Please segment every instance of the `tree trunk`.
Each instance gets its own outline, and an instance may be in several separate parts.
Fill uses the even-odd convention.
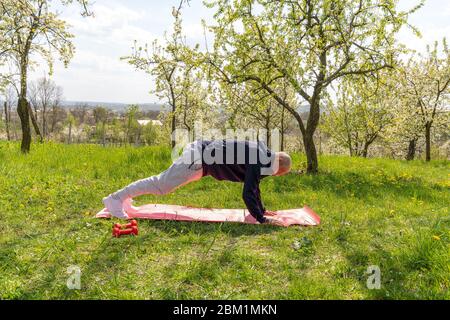
[[[322,135],[320,130],[319,133],[319,155],[322,155],[323,151],[322,153]]]
[[[68,140],[68,144],[71,144],[72,138],[72,122],[69,122],[69,127]]]
[[[361,151],[361,156],[365,158],[367,158],[368,154],[368,149],[370,145],[370,143],[366,142],[365,141],[363,148],[362,153]]]
[[[307,160],[307,173],[313,173],[313,174],[318,172],[318,162],[317,153],[313,138],[315,129],[317,125],[319,119],[316,113],[315,119],[311,119],[311,111],[308,120],[308,127],[305,129],[303,126],[303,121],[298,113],[292,112],[293,115],[296,119],[301,131],[301,136],[303,143]],[[316,121],[315,125],[314,127],[314,121]]]
[[[426,149],[426,160],[427,162],[431,160],[431,129],[432,123],[427,123],[425,126],[425,131]]]
[[[361,153],[361,157],[367,158],[368,151],[365,145],[364,148]]]
[[[27,100],[28,110],[29,108],[29,113],[32,123],[33,126],[36,134],[38,136],[41,143],[43,142],[43,137],[40,131],[40,129],[37,121],[36,116],[33,111],[31,107],[31,106]]]
[[[314,141],[314,134],[319,122],[320,118],[320,97],[319,99],[320,93],[315,91],[315,94],[311,101],[310,112],[307,123],[307,126],[303,138],[307,160],[307,173],[314,173],[314,174],[318,172],[318,160],[316,147]]]
[[[128,119],[128,123],[126,133],[126,142],[127,144],[130,143],[130,134],[131,128],[130,130],[131,125],[131,121],[132,120]]]
[[[28,52],[25,52],[20,61],[20,89],[18,99],[18,105],[17,110],[21,123],[22,135],[21,148],[21,152],[25,154],[30,152],[31,144],[32,136],[31,138],[30,115],[30,107],[28,102],[26,98],[27,94],[28,58]]]
[[[266,141],[265,141],[267,146],[270,148],[271,148],[271,143],[270,138],[271,140],[270,125],[270,118],[268,115],[265,122],[265,126],[266,134],[265,132],[266,138],[265,136]]]
[[[177,103],[173,86],[173,84],[171,81],[173,73],[175,69],[173,69],[168,80],[169,84],[170,92],[170,100],[172,100],[168,103],[170,104],[172,108],[171,131],[172,129],[171,136],[171,146],[173,150],[174,146],[175,148],[176,142],[173,135],[176,129],[176,113],[177,107],[176,103]]]
[[[314,143],[313,134],[309,133],[307,131],[303,138],[304,146],[307,159],[307,172],[310,173],[317,173],[318,171],[318,161],[316,148]]]
[[[175,115],[176,107],[174,103],[172,106],[172,111],[171,128],[172,132],[170,133],[173,135],[176,129],[176,117]],[[175,141],[172,136],[171,143],[171,147],[174,148],[176,144],[176,141]]]
[[[136,146],[140,146],[141,144],[142,127],[143,126],[139,126],[136,139],[135,144]]]
[[[46,120],[47,114],[47,109],[46,104],[44,104],[42,110],[42,132],[44,140],[46,138],[48,134],[47,125],[47,118]]]
[[[54,133],[57,122],[57,107],[58,106],[54,105],[52,107],[52,117],[51,128],[50,132],[53,133]]]
[[[12,129],[13,135],[13,139],[14,141],[18,141],[19,140],[18,129],[16,124],[12,122],[11,117],[11,109],[9,110],[10,118],[11,122],[10,123]]]
[[[417,140],[419,139],[415,138],[409,141],[408,152],[406,156],[406,160],[409,161],[414,160],[416,151]]]
[[[22,138],[21,145],[21,149],[22,153],[27,153],[30,151],[31,141],[31,135],[30,120],[28,104],[25,97],[21,94],[18,100],[18,104],[17,111],[21,122]]]
[[[103,148],[106,144],[106,133],[105,122],[103,122],[102,125],[102,142]]]
[[[11,140],[9,124],[10,122],[10,116],[8,111],[8,105],[6,101],[4,103],[5,120],[5,124],[7,139],[9,141]]]
[[[284,147],[285,141],[284,143],[285,127],[285,109],[286,108],[282,107],[281,122],[281,151],[284,151]]]

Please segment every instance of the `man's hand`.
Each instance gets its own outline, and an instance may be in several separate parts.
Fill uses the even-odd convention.
[[[272,211],[268,211],[266,210],[264,214],[264,216],[266,219],[266,223],[268,224],[285,227],[286,225],[282,220],[276,217],[276,212]]]
[[[286,224],[281,219],[273,217],[266,217],[266,223],[269,224],[282,227],[286,227]]]

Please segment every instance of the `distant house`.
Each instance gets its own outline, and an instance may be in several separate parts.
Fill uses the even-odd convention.
[[[150,120],[144,119],[146,120],[137,120],[138,124],[141,126],[145,126],[149,124],[150,123],[155,126],[161,126],[163,125],[161,121],[159,120]]]

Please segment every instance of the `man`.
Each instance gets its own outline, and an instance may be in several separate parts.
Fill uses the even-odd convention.
[[[158,175],[135,182],[103,199],[103,203],[112,216],[124,219],[128,218],[126,211],[129,204],[129,199],[146,194],[163,195],[171,192],[177,188],[191,182],[196,181],[205,176],[211,176],[218,180],[224,180],[243,183],[243,199],[250,213],[258,222],[276,225],[283,225],[283,222],[275,217],[273,212],[265,210],[261,200],[259,185],[261,180],[269,175],[280,176],[289,172],[291,168],[291,159],[289,155],[283,152],[273,152],[267,148],[265,144],[261,142],[226,140],[203,141],[198,140],[185,147],[182,155],[165,171]]]

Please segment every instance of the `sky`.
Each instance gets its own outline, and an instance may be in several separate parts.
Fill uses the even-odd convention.
[[[159,99],[149,92],[155,84],[149,75],[134,68],[120,58],[131,54],[135,39],[140,44],[151,43],[154,39],[162,40],[165,31],[171,30],[173,21],[172,8],[178,4],[178,0],[96,0],[92,7],[96,17],[81,18],[80,8],[74,5],[61,8],[61,17],[71,25],[70,30],[75,36],[74,43],[77,50],[67,69],[59,62],[55,63],[52,79],[63,88],[65,100],[74,101],[115,102],[130,104],[135,103],[160,103]],[[398,34],[398,39],[412,49],[424,52],[426,45],[445,37],[450,38],[450,0],[427,0],[425,6],[408,20],[422,32],[422,38],[418,38],[405,28]],[[204,43],[204,37],[201,19],[211,22],[213,10],[204,7],[201,0],[191,0],[190,5],[183,8],[183,28],[189,44]],[[48,75],[48,69],[42,64],[31,73],[31,80]],[[399,7],[404,10],[417,2],[412,0],[400,0]]]

